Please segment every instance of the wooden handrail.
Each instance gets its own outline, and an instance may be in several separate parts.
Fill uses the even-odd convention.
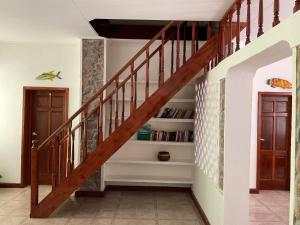
[[[64,123],[55,131],[39,146],[38,151],[56,135],[58,135],[64,127],[66,127],[79,115],[98,97],[103,93],[105,89],[109,87],[128,67],[152,45],[155,41],[159,39],[159,37],[175,23],[174,21],[170,21],[166,26],[147,43],[145,44],[143,48],[132,57],[115,75],[95,94],[85,103]]]

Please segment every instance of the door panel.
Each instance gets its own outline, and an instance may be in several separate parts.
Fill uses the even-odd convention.
[[[32,91],[31,96],[31,125],[31,133],[35,132],[38,136],[38,139],[40,144],[56,130],[65,120],[67,116],[66,114],[67,106],[66,101],[67,95],[65,91],[54,91],[47,90],[43,91]],[[39,184],[51,184],[52,162],[51,148],[49,144],[42,148],[39,154]]]
[[[262,117],[262,123],[261,128],[262,126],[261,133],[261,141],[262,139],[261,145],[261,149],[268,150],[272,150],[273,138],[273,117],[271,117],[265,116],[267,117]]]
[[[258,186],[261,189],[269,189],[288,190],[290,181],[290,160],[291,126],[291,95],[286,93],[260,93],[259,96],[258,130],[258,172],[257,176]]]

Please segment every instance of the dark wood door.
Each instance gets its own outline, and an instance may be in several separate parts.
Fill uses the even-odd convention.
[[[284,93],[260,93],[259,96],[258,131],[258,175],[259,189],[288,190],[290,182],[290,155],[291,133],[291,95]]]
[[[63,91],[39,90],[36,91],[32,91],[31,98],[31,134],[36,133],[40,144],[48,137],[65,121],[66,117],[67,104],[66,93]],[[51,184],[51,173],[52,169],[51,150],[50,146],[46,145],[40,152],[39,157],[39,184]]]

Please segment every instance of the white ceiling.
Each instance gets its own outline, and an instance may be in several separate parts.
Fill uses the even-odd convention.
[[[0,41],[23,42],[36,42],[34,41],[43,42],[63,42],[78,41],[78,38],[83,37],[97,36],[93,29],[90,26],[87,20],[82,15],[72,0],[0,0]]]
[[[180,20],[200,20],[204,21],[213,20],[219,20],[226,10],[234,0],[126,0],[32,0],[0,0],[0,41],[21,42],[50,42],[64,42],[77,41],[81,38],[86,37],[97,37],[97,35],[90,26],[88,21],[96,18],[119,19]]]
[[[218,20],[223,16],[225,12],[234,1],[235,0],[126,0],[74,0],[85,16],[89,19],[101,18],[116,19],[136,19],[159,20],[187,20],[210,21],[214,21]]]

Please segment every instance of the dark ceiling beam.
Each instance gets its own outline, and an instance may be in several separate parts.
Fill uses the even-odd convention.
[[[99,36],[108,38],[121,39],[151,39],[165,26],[161,25],[149,25],[133,24],[127,23],[129,24],[124,24],[111,23],[106,20],[97,19],[90,21],[90,23]],[[199,33],[199,40],[206,41],[207,39],[207,26],[199,26],[198,35]],[[191,40],[191,27],[186,25],[186,34],[190,34],[186,36],[186,40]],[[182,32],[181,39],[183,39],[183,30]]]

